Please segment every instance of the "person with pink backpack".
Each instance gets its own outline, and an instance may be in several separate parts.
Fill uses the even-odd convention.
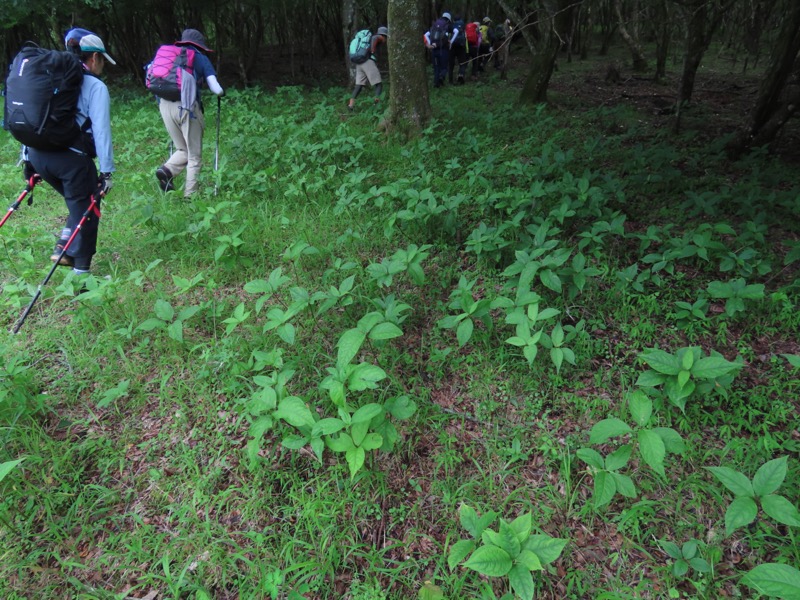
[[[171,45],[161,46],[147,69],[146,87],[158,97],[161,116],[174,147],[174,151],[167,161],[156,169],[155,174],[161,189],[165,192],[175,190],[174,178],[186,169],[186,180],[184,188],[184,197],[188,197],[197,191],[197,180],[202,166],[202,142],[205,123],[200,91],[200,87],[205,83],[213,93],[220,97],[225,94],[217,79],[216,73],[207,55],[211,52],[203,35],[196,29],[185,29],[180,40]]]

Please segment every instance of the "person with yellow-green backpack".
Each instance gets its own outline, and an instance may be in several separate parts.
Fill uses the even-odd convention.
[[[478,59],[478,69],[482,72],[490,56],[493,49],[494,37],[494,31],[492,25],[491,17],[485,16],[479,28],[481,36],[481,40]]]

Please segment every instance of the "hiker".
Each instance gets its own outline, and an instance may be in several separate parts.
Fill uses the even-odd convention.
[[[471,78],[475,80],[480,69],[479,58],[479,53],[482,42],[480,27],[480,23],[476,22],[471,22],[466,24],[465,29],[465,35],[466,39],[468,60],[471,65]]]
[[[36,172],[64,198],[69,214],[50,260],[58,261],[63,249],[73,230],[89,207],[94,194],[106,195],[113,185],[112,173],[115,171],[110,121],[110,97],[107,87],[99,78],[107,62],[113,65],[117,64],[108,54],[102,41],[96,34],[82,36],[76,46],[72,44],[82,63],[84,75],[78,98],[76,120],[83,133],[73,144],[62,150],[41,150],[30,147],[23,149],[27,159],[23,164],[23,173],[27,180]],[[96,250],[100,211],[89,215],[85,223],[58,264],[71,267],[76,274],[87,274],[90,270],[91,262]],[[98,158],[100,174],[95,165],[94,156]],[[82,128],[88,123],[88,128],[84,133]],[[70,47],[69,39],[64,42]]]
[[[355,64],[355,86],[351,97],[348,103],[348,109],[353,112],[356,99],[361,92],[364,86],[368,83],[374,88],[374,104],[378,104],[380,100],[380,96],[382,92],[382,83],[381,74],[377,64],[377,54],[379,46],[387,43],[389,32],[387,27],[382,26],[377,29],[377,33],[370,38],[369,45],[369,56],[365,62]]]
[[[492,25],[492,21],[489,16],[484,17],[480,26],[481,39],[478,62],[479,66],[479,71],[483,71],[485,66],[488,62],[490,56],[493,50],[494,32]]]
[[[452,18],[449,12],[444,12],[441,17],[434,22],[430,30],[424,34],[424,39],[426,47],[431,50],[433,67],[434,81],[434,88],[438,88],[443,86],[448,69],[450,44],[452,40],[453,34]]]
[[[213,51],[208,48],[204,37],[197,29],[185,29],[180,40],[173,45],[185,49],[193,55],[193,62],[190,70],[183,70],[183,77],[179,100],[169,100],[159,96],[159,109],[165,126],[174,146],[174,151],[167,161],[156,169],[155,175],[163,192],[175,190],[174,179],[186,169],[186,178],[183,196],[187,198],[197,191],[197,180],[202,166],[202,141],[205,123],[200,91],[204,82],[215,95],[222,97],[225,93],[217,79],[215,71],[207,54]]]
[[[465,30],[464,21],[457,15],[453,22],[453,34],[451,40],[448,68],[448,76],[450,84],[453,84],[454,69],[457,62],[459,67],[457,81],[459,85],[464,84],[467,62],[467,56]]]

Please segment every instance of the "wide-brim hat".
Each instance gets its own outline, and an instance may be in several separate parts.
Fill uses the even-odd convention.
[[[207,45],[205,38],[202,33],[195,29],[185,29],[182,34],[181,40],[175,42],[175,45],[180,46],[190,45],[204,52],[214,52]]]

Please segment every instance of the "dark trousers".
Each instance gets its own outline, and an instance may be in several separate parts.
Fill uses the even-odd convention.
[[[92,194],[97,193],[98,175],[94,161],[89,157],[69,150],[61,151],[42,151],[29,148],[29,158],[37,173],[60,194],[64,197],[69,214],[65,226],[65,230],[73,231],[90,205]],[[91,213],[75,238],[66,253],[74,259],[75,268],[88,271],[93,256],[96,252],[99,218]]]
[[[434,87],[439,87],[443,85],[448,71],[449,50],[445,48],[434,48],[432,51],[432,58],[434,77]]]
[[[466,72],[467,62],[467,54],[465,46],[462,44],[453,44],[450,50],[449,65],[449,80],[451,84],[453,81],[453,74],[455,65],[457,62],[459,66],[458,75],[459,79],[463,81]]]

